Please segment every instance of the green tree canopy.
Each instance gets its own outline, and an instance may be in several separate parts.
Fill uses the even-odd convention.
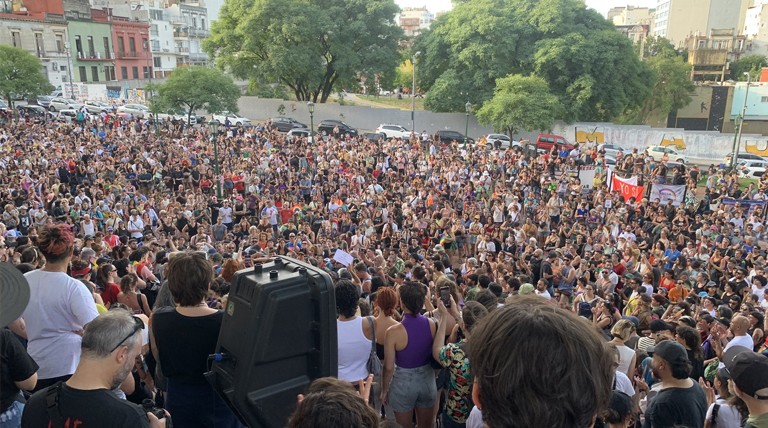
[[[684,61],[681,56],[675,56],[657,55],[646,61],[652,72],[654,82],[650,95],[637,110],[627,115],[630,123],[645,123],[654,112],[666,115],[683,107],[690,103],[695,90],[695,86],[691,79],[692,66]]]
[[[237,101],[240,96],[240,89],[236,86],[231,78],[218,69],[203,67],[182,67],[175,70],[167,80],[153,88],[158,92],[152,102],[153,110],[166,112],[182,110],[187,114],[188,120],[195,111],[199,109],[205,110],[209,113],[218,113],[224,111],[236,112],[238,110]]]
[[[226,0],[216,21],[211,26],[211,37],[204,41],[203,47],[216,61],[218,66],[231,70],[234,75],[267,83],[278,82],[291,88],[297,99],[325,102],[331,93],[344,88],[357,86],[358,78],[374,79],[384,74],[391,83],[399,58],[397,47],[403,31],[394,23],[394,17],[399,9],[393,0]]]
[[[739,81],[746,81],[747,79],[744,73],[750,73],[753,81],[758,80],[757,78],[762,67],[768,66],[768,58],[762,55],[748,55],[740,58],[731,64],[731,79]]]
[[[510,74],[537,75],[543,78],[563,106],[562,118],[566,120],[608,120],[641,103],[649,93],[651,74],[639,59],[629,39],[616,31],[612,24],[578,0],[473,0],[469,2],[456,2],[454,8],[434,22],[431,30],[417,38],[413,50],[423,52],[417,70],[418,86],[428,90],[425,106],[438,111],[462,111],[464,102],[454,102],[447,98],[448,92],[465,92],[473,104],[482,104],[492,98],[495,81]]]
[[[10,46],[0,45],[0,96],[7,101],[8,105],[12,108],[14,99],[35,97],[50,92],[53,88],[43,74],[43,66],[38,58],[24,50]]]
[[[674,58],[682,55],[669,40],[660,36],[652,36],[648,35],[643,44],[643,59],[649,59],[655,57]]]
[[[539,77],[527,77],[519,75],[510,75],[496,81],[495,95],[478,110],[477,117],[480,123],[484,125],[491,125],[497,131],[507,132],[510,136],[522,130],[530,131],[535,130],[550,130],[560,111],[560,104],[558,98],[552,94],[546,81]]]

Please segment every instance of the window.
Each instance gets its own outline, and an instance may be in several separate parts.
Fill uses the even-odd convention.
[[[104,70],[105,72],[105,80],[109,80],[114,81],[116,80],[115,67],[113,66],[105,66]]]
[[[43,57],[45,52],[44,48],[43,35],[42,33],[37,33],[37,31],[34,35],[35,44],[36,48],[36,52],[38,57]]]
[[[111,48],[109,37],[103,37],[103,44],[104,48],[105,58],[110,58]]]
[[[65,44],[62,34],[57,34],[55,35],[56,43],[56,48],[58,53],[63,53],[65,50],[66,45]]]
[[[153,58],[154,66],[155,68],[162,67],[161,58],[159,57],[155,57]]]
[[[87,78],[86,67],[84,66],[79,66],[79,80],[84,83],[87,82]]]
[[[764,103],[768,103],[768,96],[762,96],[761,98],[761,102]]]
[[[143,68],[142,66],[142,74],[144,79],[148,79],[149,78],[148,67],[144,66]]]
[[[87,38],[88,48],[88,57],[93,58],[97,57],[96,56],[94,41],[92,36],[88,36]]]
[[[117,41],[117,46],[118,54],[121,58],[124,54],[125,49],[124,46],[124,40],[123,36],[118,36]]]
[[[98,66],[91,66],[91,70],[92,78],[93,82],[97,82],[99,81],[99,77]]]
[[[131,37],[130,36],[128,40],[129,42],[129,52],[133,55],[131,56],[135,56],[136,49],[135,42],[135,38]]]
[[[79,58],[82,58],[83,56],[83,48],[82,43],[81,36],[77,35],[75,39],[76,45],[76,50]]]
[[[132,75],[133,79],[139,79],[139,70],[137,66],[133,66],[132,69]]]
[[[59,70],[63,72],[66,72],[67,70],[67,66],[65,65],[59,65]]]
[[[121,66],[121,76],[122,80],[128,80],[128,72],[127,67],[123,66],[122,68]]]
[[[147,39],[146,38],[142,38],[142,49],[145,53],[146,52],[149,50],[149,44]]]
[[[21,40],[20,33],[17,31],[11,31],[11,34],[12,44],[14,47],[21,48]]]

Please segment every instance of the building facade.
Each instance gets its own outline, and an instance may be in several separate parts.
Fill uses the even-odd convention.
[[[626,7],[614,8],[610,10],[608,15],[610,20],[617,26],[649,25],[652,19],[653,10],[646,7],[624,6]]]
[[[654,16],[653,29],[653,35],[668,38],[676,47],[683,47],[690,36],[707,35],[714,29],[732,28],[737,29],[743,28],[746,12],[752,0],[658,0]]]
[[[112,38],[114,43],[116,80],[149,80],[152,75],[152,53],[149,38],[149,25],[146,21],[142,22],[123,17],[113,16],[111,20]]]
[[[192,3],[179,3],[171,5],[166,9],[168,16],[173,28],[173,32],[175,48],[177,55],[176,61],[178,66],[203,66],[208,64],[208,56],[202,49],[202,41],[210,35],[209,30],[209,22],[207,16],[207,10],[203,3],[199,2]]]
[[[747,11],[744,26],[743,33],[747,38],[747,53],[768,56],[768,0],[754,0],[753,5]]]
[[[688,51],[688,61],[692,66],[691,79],[695,81],[705,81],[722,82],[731,78],[728,63],[736,59],[745,52],[746,42],[746,37],[742,35],[737,35],[735,29],[712,29],[708,35],[700,35],[690,36],[686,41],[686,47]]]
[[[429,28],[432,23],[435,19],[435,15],[428,11],[426,6],[421,7],[407,7],[402,9],[397,20],[398,24],[403,30],[406,36],[416,36],[422,31]]]

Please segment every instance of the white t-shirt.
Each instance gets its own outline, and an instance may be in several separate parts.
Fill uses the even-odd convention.
[[[615,386],[614,390],[620,392],[626,393],[629,397],[634,397],[635,391],[631,381],[625,373],[617,370],[615,373]]]
[[[730,349],[735,346],[739,346],[747,348],[751,350],[754,345],[752,337],[748,335],[744,335],[740,336],[734,336],[723,349],[723,355]],[[725,366],[723,362],[719,362],[719,368],[724,368]]]
[[[81,344],[82,338],[77,332],[99,315],[92,295],[83,283],[70,277],[66,273],[35,270],[24,275],[29,284],[31,293],[29,303],[23,314],[28,338],[28,352],[39,366],[38,375],[39,379],[48,379],[73,374],[80,359]]]
[[[547,290],[541,291],[541,292],[538,290],[534,290],[534,293],[538,296],[543,298],[547,300],[551,300],[552,297]]]
[[[705,420],[710,421],[712,420],[713,409],[715,405],[719,405],[717,416],[714,426],[721,428],[742,428],[741,420],[741,416],[738,410],[734,407],[727,403],[727,401],[718,397],[714,403],[708,407]]]

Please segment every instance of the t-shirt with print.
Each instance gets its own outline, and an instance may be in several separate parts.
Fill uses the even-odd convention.
[[[448,388],[445,406],[445,413],[454,421],[460,424],[465,422],[471,410],[472,399],[471,396],[471,380],[469,360],[465,352],[464,342],[449,344],[440,349],[439,356],[439,361],[441,365],[449,370],[450,375],[448,383]]]

